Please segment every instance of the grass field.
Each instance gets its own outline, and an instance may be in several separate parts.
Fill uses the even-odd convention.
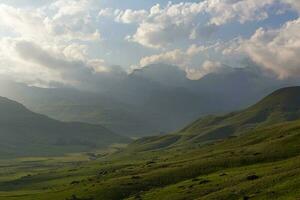
[[[209,199],[294,199],[300,198],[300,121],[295,121],[256,129],[244,135],[201,146],[177,147],[154,151],[131,152],[130,147],[116,152],[100,152],[92,154],[74,154],[61,157],[15,159],[1,162],[0,185],[0,199],[11,200],[16,199],[20,200],[43,199],[47,200],[86,199],[100,200],[105,199]]]

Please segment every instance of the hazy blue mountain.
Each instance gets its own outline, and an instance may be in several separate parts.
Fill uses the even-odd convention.
[[[124,136],[120,136],[105,128],[99,125],[94,125],[85,123],[73,122],[62,122],[55,120],[43,115],[32,112],[22,105],[6,98],[0,97],[0,157],[19,156],[28,156],[51,155],[61,155],[65,153],[88,151],[98,148],[103,148],[115,143],[123,143],[131,141]]]
[[[130,74],[118,73],[111,79],[105,76],[99,85],[99,92],[90,92],[69,88],[45,88],[29,87],[25,85],[11,82],[3,81],[0,86],[0,95],[5,96],[18,101],[22,103],[32,110],[63,121],[79,121],[100,124],[120,134],[140,137],[141,136],[173,131],[195,120],[200,116],[210,114],[223,113],[243,108],[254,103],[267,94],[274,90],[285,86],[294,85],[300,81],[294,80],[279,80],[274,77],[263,75],[265,74],[256,67],[238,68],[225,67],[221,72],[208,74],[199,80],[191,80],[187,78],[185,73],[179,67],[163,64],[156,64],[135,70]]]

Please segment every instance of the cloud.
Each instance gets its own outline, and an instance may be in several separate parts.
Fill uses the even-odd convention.
[[[182,39],[189,38],[191,34],[191,31],[194,27],[193,23],[196,23],[196,17],[202,8],[201,4],[193,3],[189,3],[173,4],[169,3],[164,9],[158,4],[154,6],[150,9],[149,14],[142,22],[138,24],[138,27],[135,33],[131,36],[129,40],[136,42],[144,46],[152,48],[163,48],[177,41]]]
[[[159,63],[165,63],[177,65],[183,65],[187,62],[186,59],[186,54],[179,49],[175,49],[175,50],[170,51],[159,54],[154,55],[150,56],[144,57],[140,60],[140,66],[146,66],[150,64]]]
[[[75,8],[76,4],[68,8],[65,3],[63,5],[60,1],[56,1],[48,7],[45,7],[41,9],[21,9],[6,5],[0,3],[0,27],[3,29],[9,29],[12,33],[28,40],[32,40],[42,42],[48,41],[55,42],[59,42],[75,40],[80,40],[84,41],[93,40],[100,40],[100,35],[99,31],[95,26],[93,19],[89,16],[89,11],[81,7],[80,1],[73,1],[79,3],[80,10]],[[54,13],[52,16],[47,13]]]
[[[88,0],[58,0],[54,2],[49,6],[51,10],[53,10],[56,12],[53,18],[56,19],[65,18],[63,17],[69,16],[73,16],[80,15],[84,14],[87,10],[89,10],[90,5],[90,1]]]
[[[115,22],[127,24],[135,23],[139,23],[143,21],[144,19],[148,17],[149,14],[148,11],[147,11],[143,9],[139,10],[135,10],[129,9],[124,10],[109,8],[104,8],[99,11],[98,16],[98,17],[102,18],[101,17],[113,18]]]
[[[268,18],[267,6],[271,5],[276,1],[274,0],[264,0],[260,1],[246,0],[213,0],[208,3],[207,2],[206,12],[208,12],[211,16],[210,22],[211,24],[220,25],[227,23],[228,21],[235,20],[239,21],[240,23],[244,23],[248,21],[259,21]]]
[[[19,54],[16,49],[17,45],[18,44],[23,42],[21,39],[3,38],[0,41],[0,74],[6,77],[19,82],[23,82],[29,84],[34,85],[36,84],[40,86],[42,79],[43,81],[43,87],[47,85],[48,87],[51,83],[55,82],[59,82],[64,84],[64,80],[61,79],[59,75],[55,70],[51,70],[48,68],[44,68],[37,64],[23,58]],[[32,49],[24,49],[24,51],[28,51]]]
[[[298,0],[281,0],[284,2],[289,4],[295,9],[299,11],[300,11],[300,1]]]
[[[98,80],[100,71],[108,73],[110,70],[103,70],[110,67],[104,61],[99,58],[90,58],[88,42],[96,42],[100,40],[100,34],[97,28],[97,12],[93,13],[89,0],[56,0],[47,5],[37,8],[18,8],[0,3],[0,29],[9,33],[0,39],[0,74],[10,77],[15,80],[35,85],[43,83],[43,87],[53,85],[53,83],[79,87],[92,88]],[[102,70],[96,70],[102,67]]]
[[[179,40],[192,40],[200,37],[203,38],[210,36],[217,28],[217,27],[233,21],[237,21],[240,23],[245,23],[249,21],[259,21],[268,18],[268,7],[279,1],[276,0],[264,0],[260,1],[246,0],[204,0],[204,1],[192,3],[193,2],[183,2],[175,4],[169,3],[163,8],[159,3],[150,8],[149,11],[143,10],[121,10],[105,9],[100,11],[100,15],[105,16],[114,17],[118,23],[137,23],[137,28],[134,34],[133,34],[126,38],[130,41],[136,42],[144,46],[152,48],[164,48]]]
[[[81,60],[81,61],[85,60],[88,56],[88,49],[87,45],[83,45],[75,43],[74,43],[67,46],[62,50],[65,57],[68,58],[75,60]]]
[[[118,12],[118,13],[115,19],[117,22],[121,22],[126,24],[142,22],[148,15],[148,12],[145,10],[136,10],[126,9],[128,10]]]
[[[190,68],[186,69],[187,77],[191,79],[192,80],[196,80],[200,79],[206,75],[211,73],[215,73],[219,72],[222,68],[222,64],[220,62],[216,61],[207,60],[203,62],[203,63],[200,67],[195,69],[196,68]]]
[[[43,20],[45,17],[42,13],[37,11],[33,12],[23,10],[2,4],[0,6],[0,25],[1,29],[7,30],[7,29],[14,34],[16,34],[25,38],[31,39],[33,40],[47,37],[47,32],[43,22]]]
[[[167,51],[162,53],[144,57],[141,59],[139,65],[142,67],[152,64],[159,63],[165,63],[173,65],[176,65],[184,69],[190,64],[192,58],[199,53],[204,51],[210,47],[208,47],[192,45],[185,51],[178,49]]]
[[[101,9],[98,14],[98,17],[115,17],[120,11],[119,9],[115,10],[112,8],[103,8],[105,9]]]
[[[169,64],[178,66],[186,72],[188,78],[193,79],[199,79],[206,75],[210,73],[214,73],[220,70],[222,66],[220,62],[211,60],[208,58],[204,57],[201,65],[199,60],[194,60],[195,57],[199,57],[200,54],[205,55],[209,51],[217,49],[221,44],[217,43],[216,44],[207,46],[202,46],[192,45],[187,49],[185,51],[178,49],[173,50],[154,55],[143,57],[140,61],[138,69],[139,68],[152,64],[161,63]]]
[[[97,16],[93,14],[92,10],[91,0],[57,0],[52,3],[49,7],[44,7],[43,11],[47,13],[55,12],[52,16],[46,15],[48,16],[44,19],[44,23],[47,29],[47,31],[57,36],[61,36],[65,40],[74,40],[76,39],[84,41],[91,41],[100,40],[100,32],[96,26],[96,22]]]
[[[18,81],[27,83],[33,85],[48,87],[52,85],[61,85],[74,87],[86,90],[98,91],[102,85],[112,82],[126,74],[122,68],[109,65],[100,59],[89,59],[83,55],[85,55],[86,46],[73,44],[61,49],[42,47],[34,42],[17,39],[7,39],[9,38],[0,40],[0,74]]]
[[[116,77],[124,75],[124,71],[119,67],[109,66],[94,50],[99,48],[101,40],[101,26],[107,27],[111,30],[119,29],[118,24],[130,24],[130,28],[120,25],[120,34],[129,41],[154,49],[146,49],[126,43],[130,49],[141,49],[137,56],[156,51],[155,55],[145,56],[139,62],[138,67],[160,62],[177,65],[186,72],[191,79],[198,79],[208,73],[214,73],[222,68],[221,63],[225,63],[223,56],[233,60],[237,58],[247,56],[260,65],[272,71],[282,78],[298,75],[299,61],[298,63],[299,48],[298,44],[299,20],[289,22],[279,29],[274,30],[263,28],[259,29],[252,37],[247,39],[239,38],[226,42],[218,40],[210,41],[211,36],[216,36],[220,34],[212,35],[217,31],[221,30],[228,23],[244,23],[263,20],[268,18],[271,11],[285,12],[289,10],[300,11],[300,5],[298,0],[206,0],[195,2],[168,3],[164,6],[157,4],[148,9],[119,9],[107,8],[101,9],[91,0],[52,0],[40,7],[25,7],[21,8],[0,4],[0,73],[31,84],[37,83],[47,85],[60,84],[92,89],[104,84],[103,80],[108,81],[116,80]],[[106,47],[115,48],[119,41],[109,38]],[[107,23],[102,21],[106,17],[113,19]],[[128,52],[130,56],[136,52]],[[117,50],[122,52],[124,47]],[[191,45],[196,41],[198,45]]]
[[[258,29],[255,33],[249,40],[245,40],[241,45],[241,50],[243,50],[253,61],[267,69],[272,71],[277,74],[279,78],[285,78],[292,77],[300,75],[300,62],[299,58],[300,52],[300,18],[296,19],[297,20],[287,22],[286,24],[279,29],[273,30],[269,30],[262,28]]]
[[[93,70],[87,66],[83,61],[77,60],[68,59],[54,52],[48,51],[42,48],[36,44],[31,42],[25,41],[19,41],[15,43],[15,48],[17,55],[18,53],[19,58],[28,63],[28,65],[37,65],[41,68],[45,68],[50,72],[52,72],[60,77],[61,82],[71,85],[80,85],[82,81],[89,77],[93,74]]]

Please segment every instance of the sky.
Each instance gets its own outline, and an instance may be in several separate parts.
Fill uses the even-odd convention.
[[[245,59],[282,79],[300,76],[300,21],[299,17],[300,7],[300,0],[190,0],[186,1],[180,0],[167,1],[159,0],[49,0],[0,0],[0,76],[31,85],[46,87],[57,87],[63,85],[85,88],[91,87],[98,84],[100,79],[114,77],[154,63],[164,63],[178,66],[186,72],[188,79],[199,79],[207,74],[217,72],[225,66],[240,67],[245,67]]]

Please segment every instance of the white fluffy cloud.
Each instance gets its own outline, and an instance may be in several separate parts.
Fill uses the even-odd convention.
[[[94,74],[100,72],[96,69],[102,68],[102,72],[107,65],[102,59],[93,59],[89,58],[88,51],[89,46],[84,43],[90,41],[99,41],[100,35],[95,22],[97,16],[92,16],[90,2],[89,0],[56,0],[47,6],[38,8],[18,8],[11,6],[0,4],[0,28],[8,34],[0,40],[0,66],[1,64],[0,74],[7,76],[17,80],[33,84],[43,82],[44,85],[50,84],[54,82],[75,86],[84,83],[83,79],[87,78],[89,79],[94,78]]]
[[[136,23],[142,22],[145,18],[147,18],[149,14],[148,11],[144,10],[145,9],[137,10],[128,9],[124,10],[108,8],[104,8],[99,11],[98,15],[100,18],[103,17],[113,18],[116,22],[123,23],[127,24]]]
[[[64,56],[67,58],[74,60],[82,60],[82,61],[88,58],[88,49],[87,45],[82,45],[74,43],[75,44],[71,44],[65,47],[64,48],[62,51]]]
[[[3,29],[9,29],[13,33],[21,37],[32,40],[43,42],[51,40],[55,42],[59,40],[61,41],[80,40],[86,41],[87,40],[99,40],[100,38],[99,30],[95,26],[93,21],[91,18],[87,7],[82,7],[82,1],[76,1],[72,5],[66,4],[68,2],[62,1],[56,1],[47,8],[37,9],[21,9],[6,5],[0,3],[0,27]],[[53,15],[47,15],[46,11],[54,13]]]
[[[55,10],[56,12],[54,16],[54,19],[65,18],[63,17],[69,16],[73,16],[80,15],[84,14],[87,10],[89,10],[90,5],[89,0],[58,0],[56,1],[50,5],[50,9]]]
[[[250,0],[212,0],[207,3],[206,12],[210,13],[211,16],[210,23],[214,24],[219,25],[223,24],[229,21],[234,19],[240,22],[240,23],[244,23],[247,21],[254,21],[266,19],[268,16],[268,12],[264,9],[269,5],[273,4],[276,0],[264,0],[260,1]]]
[[[202,3],[187,3],[173,4],[169,3],[164,9],[158,4],[154,6],[150,9],[149,14],[143,21],[139,23],[136,32],[131,36],[130,36],[129,40],[139,43],[142,45],[153,48],[163,48],[170,44],[182,39],[189,38],[192,33],[191,31],[194,29],[194,23],[196,23],[196,18],[198,14],[203,8]]]
[[[243,58],[248,57],[255,62],[269,71],[272,71],[277,74],[279,78],[286,78],[294,76],[300,76],[300,62],[298,58],[300,54],[300,18],[288,22],[279,29],[271,29],[261,28],[257,30],[253,36],[248,39],[243,39],[239,37],[227,42],[217,43],[215,45],[208,47],[194,45],[185,51],[177,49],[142,58],[140,62],[140,66],[161,62],[178,65],[187,72],[188,77],[192,79],[198,79],[211,72],[216,72],[223,67],[217,59],[211,59],[210,56],[206,57],[201,65],[193,62],[193,58],[198,55],[207,53],[207,49],[214,49],[214,54],[219,54],[228,57],[233,56]],[[255,1],[231,1],[213,0],[206,3],[205,10],[212,14],[209,23],[220,25],[236,18],[241,24],[249,20],[259,20],[267,17],[267,13],[261,10],[275,2],[279,3],[279,1],[268,0],[259,2]],[[154,32],[148,31],[144,28],[139,30],[142,26],[141,23],[135,36],[141,35],[139,42],[145,45],[157,48],[162,47],[153,45],[154,44],[147,35]],[[286,3],[296,10],[299,10],[300,6],[299,1],[293,0],[282,0],[281,3]],[[157,31],[156,26],[161,26],[161,22],[156,24],[147,24]],[[161,13],[163,9],[158,6],[155,10],[155,12]],[[193,11],[199,12],[198,7],[196,6]],[[142,34],[138,34],[141,30],[145,31]],[[173,7],[170,3],[168,7]],[[179,4],[182,6],[187,4]],[[176,13],[173,9],[172,13]],[[233,3],[230,6],[229,2]],[[163,11],[165,13],[171,14],[167,12]],[[194,5],[200,5],[196,3]]]
[[[148,16],[148,12],[145,10],[134,10],[128,9],[124,11],[119,11],[115,19],[117,22],[128,23],[126,24],[132,23],[136,23],[141,22]]]
[[[208,34],[213,31],[215,26],[219,26],[232,21],[237,21],[241,23],[244,23],[248,21],[256,21],[266,19],[268,16],[267,8],[279,0],[264,0],[260,1],[248,0],[205,0],[197,3],[187,2],[183,2],[175,4],[169,3],[164,8],[159,4],[152,7],[149,11],[143,10],[127,10],[123,11],[119,10],[105,9],[99,12],[101,16],[111,16],[115,17],[116,21],[124,23],[137,23],[137,29],[135,33],[126,38],[142,45],[153,48],[163,48],[179,40],[197,39],[199,35]],[[201,20],[201,18],[207,19],[209,20]]]
[[[175,49],[175,50],[170,51],[159,54],[154,55],[150,56],[144,57],[140,60],[140,66],[143,67],[151,64],[158,63],[166,63],[181,66],[185,66],[187,63],[187,54],[179,49]]]
[[[222,69],[222,64],[220,62],[216,61],[207,60],[205,61],[204,61],[202,65],[198,68],[190,68],[186,69],[187,77],[193,80],[197,80],[200,79],[206,75],[212,73],[216,73]]]
[[[84,41],[96,40],[100,40],[100,35],[99,31],[96,26],[96,16],[92,17],[91,10],[92,8],[89,0],[57,0],[48,7],[50,8],[44,8],[43,10],[48,13],[54,11],[55,14],[52,16],[47,16],[43,21],[47,29],[47,31],[56,36],[63,37],[64,40],[72,40],[76,39]]]
[[[39,40],[42,38],[47,37],[47,33],[46,28],[43,21],[45,17],[41,12],[36,11],[32,12],[19,9],[9,6],[5,5],[1,4],[3,5],[0,5],[0,26],[2,30],[7,30],[13,33],[18,35],[18,37],[23,37],[29,39],[35,40]]]
[[[281,78],[285,78],[293,76],[300,76],[300,62],[299,58],[300,54],[300,19],[292,21],[286,23],[282,28],[274,30],[267,30],[262,28],[258,29],[254,35],[250,39],[243,42],[241,48],[253,61],[270,70],[274,72]]]
[[[185,51],[178,49],[173,50],[164,52],[162,53],[144,57],[140,60],[139,66],[142,67],[152,64],[159,63],[166,63],[179,66],[180,67],[184,69],[189,65],[190,65],[191,61],[192,58],[199,53],[204,51],[207,47],[193,45],[190,47]]]
[[[217,49],[220,45],[219,43],[209,46],[202,46],[192,45],[187,49],[185,51],[178,49],[173,50],[150,56],[145,57],[140,60],[139,67],[143,67],[151,64],[160,63],[164,63],[178,66],[187,73],[187,77],[191,79],[199,79],[207,74],[219,71],[222,67],[221,63],[217,61],[213,61],[206,57],[202,64],[199,65],[199,60],[196,61],[193,59],[201,54],[206,54],[208,51]]]

